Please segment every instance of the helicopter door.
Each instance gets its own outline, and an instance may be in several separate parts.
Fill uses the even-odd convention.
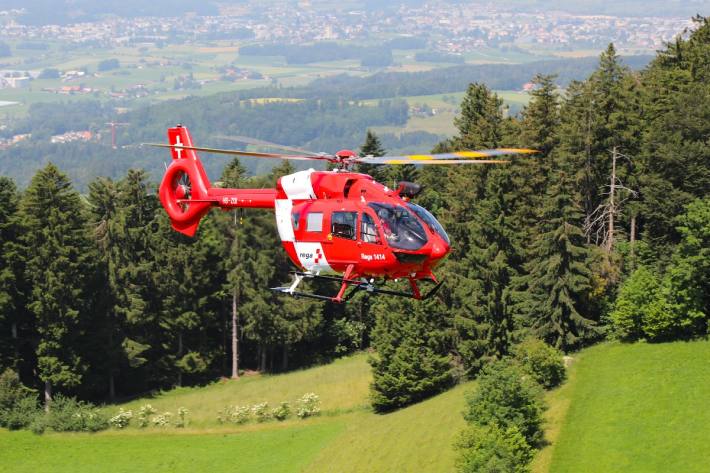
[[[362,212],[360,220],[360,232],[358,244],[360,250],[358,256],[360,261],[363,266],[380,266],[382,262],[386,260],[386,249],[382,242],[382,238],[378,226],[374,217],[367,212]]]

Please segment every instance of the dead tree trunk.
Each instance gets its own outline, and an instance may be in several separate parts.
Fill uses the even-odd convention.
[[[45,411],[49,413],[51,403],[52,401],[52,385],[51,383],[48,379],[45,383],[44,395],[45,403]]]
[[[237,311],[238,301],[238,292],[236,286],[233,288],[232,299],[232,334],[231,332],[232,340],[232,372],[231,379],[239,379],[238,365],[239,361],[238,352],[238,315]]]
[[[614,233],[615,229],[614,225],[614,221],[616,217],[616,206],[615,202],[616,180],[617,147],[614,147],[612,154],[612,171],[610,179],[609,204],[608,215],[608,222],[606,248],[607,253],[611,253],[613,249],[614,239]]]

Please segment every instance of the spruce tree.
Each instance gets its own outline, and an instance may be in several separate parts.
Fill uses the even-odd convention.
[[[468,373],[475,373],[486,359],[499,358],[507,354],[512,343],[515,327],[512,295],[513,291],[513,281],[520,271],[521,256],[516,234],[519,230],[511,215],[511,204],[512,180],[508,169],[500,168],[491,171],[486,189],[486,198],[477,204],[477,219],[469,223],[472,244],[461,260],[451,263],[456,297],[452,307],[458,331],[458,349]]]
[[[220,351],[209,339],[219,333],[219,319],[221,292],[224,279],[220,257],[224,251],[221,247],[224,242],[213,219],[208,216],[202,221],[199,236],[195,238],[187,237],[174,231],[166,214],[160,213],[158,219],[159,225],[155,237],[154,255],[156,266],[154,273],[156,287],[160,302],[157,318],[158,325],[162,330],[156,368],[161,384],[183,385],[185,375],[196,381],[209,371],[212,360],[217,359]]]
[[[522,292],[518,293],[518,308],[527,322],[537,335],[552,345],[566,351],[577,346],[597,333],[594,322],[583,315],[579,310],[590,289],[590,272],[587,266],[589,254],[584,244],[584,235],[581,229],[577,226],[581,216],[572,193],[573,184],[568,173],[561,169],[553,174],[553,182],[547,193],[544,206],[541,210],[538,233],[531,250],[531,258],[525,265],[526,274],[518,280]]]
[[[86,367],[81,355],[83,319],[87,317],[88,295],[85,290],[87,276],[90,272],[91,245],[88,236],[87,223],[79,194],[72,188],[69,180],[55,165],[49,164],[35,174],[21,201],[21,213],[23,228],[22,242],[27,251],[26,277],[32,288],[28,306],[35,319],[36,330],[39,338],[36,349],[38,377],[45,383],[45,400],[50,403],[53,389],[56,385],[71,389],[79,385]]]
[[[21,320],[20,313],[23,309],[22,294],[22,259],[18,244],[21,231],[18,220],[18,207],[19,197],[14,183],[10,178],[0,177],[0,366],[16,368],[20,358],[18,338]]]
[[[365,141],[360,148],[360,154],[364,156],[372,156],[377,157],[384,156],[386,152],[381,143],[380,139],[375,133],[368,129],[366,134]],[[388,177],[388,170],[384,165],[358,164],[357,167],[358,172],[362,172],[371,176],[377,181],[389,186],[390,184]]]
[[[450,387],[454,379],[450,355],[451,333],[447,326],[449,318],[445,306],[435,299],[424,301],[415,301],[391,298],[377,300],[372,310],[376,315],[376,323],[372,335],[372,343],[376,353],[369,359],[373,373],[373,381],[371,385],[371,398],[374,409],[379,412],[386,412],[415,403],[432,396]]]
[[[243,263],[249,256],[249,249],[243,244],[246,238],[244,220],[244,212],[240,210],[234,210],[229,214],[220,216],[219,220],[220,230],[225,239],[225,254],[224,259],[226,279],[225,284],[225,291],[230,301],[231,323],[230,321],[231,378],[235,379],[239,378],[239,315],[242,309],[243,288],[249,283],[249,276],[244,272]],[[222,174],[221,181],[224,187],[231,188],[238,188],[243,186],[246,170],[235,157],[225,168]]]

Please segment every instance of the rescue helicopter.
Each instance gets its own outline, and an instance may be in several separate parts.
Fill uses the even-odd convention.
[[[279,293],[340,303],[346,302],[358,291],[419,299],[426,299],[434,295],[443,282],[436,278],[433,271],[451,250],[451,242],[443,227],[430,212],[410,201],[421,191],[420,185],[401,181],[396,189],[390,189],[368,175],[350,171],[355,164],[478,165],[508,163],[501,156],[536,153],[535,150],[505,148],[426,155],[387,156],[381,157],[361,156],[350,150],[342,150],[334,154],[318,153],[283,154],[220,149],[194,146],[191,136],[186,126],[178,125],[167,130],[169,144],[149,143],[145,145],[169,148],[172,158],[159,187],[159,197],[175,231],[194,237],[200,221],[214,206],[222,209],[249,208],[274,209],[278,233],[284,248],[297,270],[293,272],[293,281],[289,286],[270,288]],[[279,178],[275,189],[233,189],[212,186],[197,152],[213,153],[271,159],[310,160],[333,163],[334,171],[303,170]],[[304,279],[335,281],[340,284],[338,292],[332,296],[300,291],[298,287]],[[407,279],[410,292],[388,290],[378,286],[376,280]],[[421,280],[435,284],[423,295],[419,287]]]

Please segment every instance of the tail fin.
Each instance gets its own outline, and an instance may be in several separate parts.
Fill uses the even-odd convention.
[[[159,194],[160,200],[168,215],[175,230],[189,236],[194,236],[201,219],[216,202],[209,196],[210,182],[195,150],[182,148],[193,146],[192,139],[187,128],[180,125],[168,129],[168,135],[172,157],[172,163],[168,166],[159,188]]]

